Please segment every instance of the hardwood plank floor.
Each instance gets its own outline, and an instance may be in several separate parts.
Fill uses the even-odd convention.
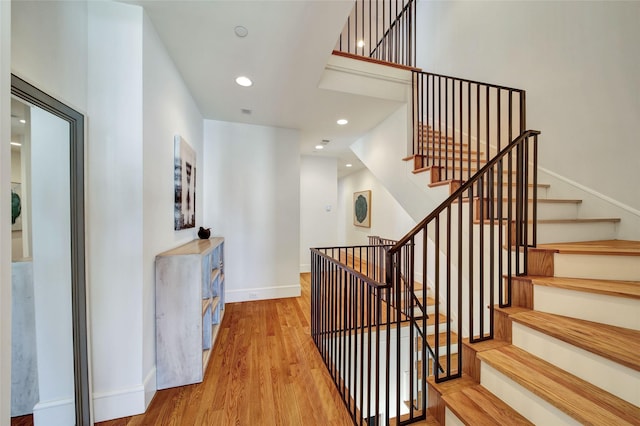
[[[226,304],[225,315],[204,381],[198,384],[158,391],[145,414],[98,423],[99,426],[184,425],[346,425],[353,424],[325,366],[310,337],[310,289],[309,274],[301,274],[302,297],[294,298]]]

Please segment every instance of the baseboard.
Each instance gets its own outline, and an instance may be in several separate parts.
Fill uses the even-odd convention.
[[[145,411],[149,406],[156,392],[157,387],[156,380],[156,367],[154,366],[150,371],[145,379],[143,384],[145,391]]]
[[[93,397],[94,417],[94,422],[98,422],[145,413],[146,407],[146,402],[147,392],[145,388],[146,384],[113,392],[103,393],[94,393]],[[57,425],[62,423],[53,423]],[[155,378],[151,381],[155,382]]]
[[[41,424],[62,425],[75,425],[75,405],[73,399],[61,399],[52,401],[38,402],[33,409],[33,419],[35,425]]]
[[[300,264],[300,273],[307,273],[311,272],[311,264]]]
[[[253,288],[238,290],[227,290],[225,294],[226,299],[226,303],[242,302],[246,301],[275,299],[282,298],[299,297],[301,293],[301,289],[299,284],[294,285],[271,287]]]

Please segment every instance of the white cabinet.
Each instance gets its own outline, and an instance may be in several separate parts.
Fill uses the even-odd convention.
[[[156,340],[157,388],[161,389],[201,382],[204,376],[209,359],[224,313],[224,238],[216,237],[206,240],[196,240],[156,256]]]

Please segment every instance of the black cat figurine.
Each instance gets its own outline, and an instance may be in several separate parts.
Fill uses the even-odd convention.
[[[211,234],[210,228],[206,228],[200,227],[198,233],[199,238],[202,239],[209,239],[209,238]]]

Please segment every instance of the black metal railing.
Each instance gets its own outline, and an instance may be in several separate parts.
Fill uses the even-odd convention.
[[[525,115],[526,111],[525,91],[502,86],[419,71],[413,71],[413,151],[416,168],[432,168],[432,181],[465,181],[473,175],[496,153],[526,129]]]
[[[385,282],[392,288],[402,281],[412,280],[417,270],[421,273],[423,282],[432,284],[435,302],[433,348],[433,358],[442,368],[434,368],[435,381],[443,381],[462,376],[462,356],[456,356],[461,347],[463,337],[468,336],[472,343],[493,338],[494,333],[493,312],[496,302],[501,306],[511,306],[511,276],[526,274],[527,262],[527,248],[536,246],[537,196],[537,144],[539,132],[530,130],[523,133],[505,147],[409,233],[388,250]]]
[[[384,278],[388,275],[384,267],[386,252],[391,246],[380,245],[321,248],[311,249],[311,335],[340,393],[355,425],[373,425],[406,424],[426,417],[426,374],[422,368],[422,377],[418,381],[416,363],[418,359],[427,359],[425,346],[417,344],[414,313],[403,305],[413,302],[403,297],[401,287],[384,284]],[[414,401],[408,405],[403,401]]]
[[[416,48],[416,0],[356,0],[353,9],[337,42],[336,50],[357,55],[411,67],[415,66]]]

